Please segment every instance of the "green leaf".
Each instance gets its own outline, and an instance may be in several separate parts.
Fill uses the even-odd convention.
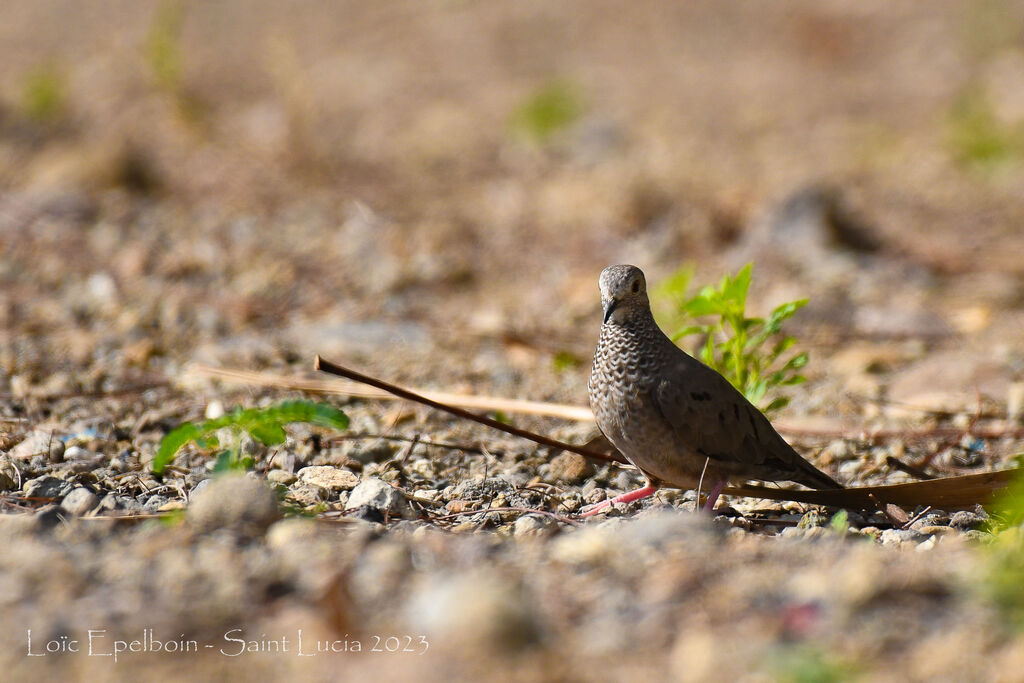
[[[833,531],[844,536],[849,529],[848,514],[845,509],[841,509],[834,514],[829,523],[829,525]]]
[[[159,474],[171,462],[179,450],[188,443],[199,439],[201,434],[198,428],[193,423],[185,423],[170,432],[162,439],[157,453],[152,464],[152,472]]]
[[[732,278],[727,277],[723,280],[722,295],[724,299],[737,303],[741,308],[745,306],[746,298],[750,283],[753,263],[748,263]]]
[[[680,338],[697,334],[709,334],[712,330],[712,326],[708,325],[691,325],[680,329],[672,335],[672,341],[678,341]]]
[[[809,356],[807,352],[801,352],[790,359],[784,364],[783,369],[799,370],[806,365],[809,359]]]
[[[249,426],[247,430],[250,435],[262,444],[267,446],[278,445],[285,442],[287,435],[282,425],[276,422],[271,422],[256,422]]]
[[[722,311],[720,303],[702,295],[698,295],[686,303],[683,307],[684,312],[694,317],[699,317],[709,315],[719,314]]]
[[[772,400],[768,405],[763,408],[763,412],[768,413],[778,410],[789,404],[791,398],[784,396],[779,396]]]

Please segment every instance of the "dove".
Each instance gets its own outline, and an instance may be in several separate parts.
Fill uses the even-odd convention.
[[[645,498],[664,486],[695,490],[704,480],[711,484],[706,510],[711,511],[722,489],[729,483],[750,480],[795,482],[816,489],[838,489],[843,487],[800,456],[775,430],[768,419],[719,373],[680,349],[663,333],[652,317],[644,273],[633,265],[614,265],[604,269],[599,277],[603,320],[588,387],[590,403],[600,431],[646,479],[647,485],[584,509],[584,516],[595,514],[616,503],[625,503]]]

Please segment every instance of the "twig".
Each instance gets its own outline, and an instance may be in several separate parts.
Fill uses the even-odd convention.
[[[905,463],[898,459],[892,456],[887,456],[886,463],[895,469],[906,473],[920,480],[931,480],[936,478],[918,467]]]
[[[902,529],[906,529],[910,527],[914,523],[923,517],[927,513],[932,510],[932,506],[928,505],[930,506],[925,507],[922,511],[908,520],[903,524]]]
[[[438,410],[491,427],[498,430],[553,448],[568,451],[603,461],[626,462],[613,456],[563,442],[500,422],[491,418],[473,413],[453,405],[449,405],[406,389],[327,361],[317,356],[314,362],[314,369],[354,380],[368,385],[402,398],[423,404]]]

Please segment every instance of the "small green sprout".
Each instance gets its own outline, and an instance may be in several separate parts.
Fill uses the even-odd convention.
[[[256,441],[266,446],[280,445],[286,438],[285,425],[291,423],[305,423],[337,430],[346,430],[350,422],[344,413],[330,404],[301,400],[293,400],[265,408],[237,409],[220,417],[206,420],[200,423],[186,422],[170,432],[162,440],[152,466],[152,472],[159,474],[168,466],[181,448],[190,443],[194,443],[201,449],[215,451],[221,447],[217,434],[221,429],[228,429],[233,436],[231,443],[217,453],[215,472],[237,469],[247,469],[252,466],[252,459],[240,453],[241,435],[247,434]]]
[[[695,296],[679,304],[679,311],[689,318],[711,320],[707,322],[685,325],[672,336],[673,342],[692,336],[703,337],[703,342],[696,353],[700,360],[722,374],[753,403],[766,412],[780,409],[790,403],[787,396],[772,396],[778,388],[803,383],[806,379],[799,371],[808,361],[807,351],[793,353],[796,338],[781,334],[782,324],[808,303],[806,299],[781,304],[765,319],[747,317],[745,309],[753,264],[747,264],[735,276],[725,275],[718,286],[706,286]],[[681,282],[688,282],[689,276],[676,274]]]
[[[515,130],[530,142],[544,144],[555,134],[575,123],[583,113],[583,107],[576,88],[565,80],[558,79],[549,82],[533,93],[517,108],[512,117],[512,125]]]
[[[22,87],[21,106],[26,116],[33,121],[41,123],[56,121],[66,113],[68,96],[66,79],[61,69],[55,63],[44,63],[31,70],[25,79]]]

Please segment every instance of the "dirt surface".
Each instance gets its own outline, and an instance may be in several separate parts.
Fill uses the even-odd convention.
[[[694,493],[670,490],[595,519],[577,519],[579,508],[642,483],[636,471],[559,453],[409,404],[332,398],[352,419],[342,434],[296,426],[281,448],[244,447],[256,464],[245,478],[213,478],[211,454],[186,448],[163,478],[149,471],[159,440],[178,424],[241,406],[271,405],[301,393],[221,382],[195,372],[196,363],[309,378],[314,354],[417,388],[585,405],[589,361],[601,322],[596,276],[609,263],[637,263],[655,284],[688,263],[702,284],[754,261],[750,307],[758,314],[785,300],[809,297],[790,330],[811,353],[807,383],[789,390],[793,402],[773,419],[796,449],[847,486],[911,481],[886,458],[918,465],[931,477],[1007,468],[1023,449],[1024,335],[1024,4],[992,0],[893,7],[885,3],[556,3],[90,3],[8,2],[0,26],[0,561],[0,663],[20,679],[161,680],[180,678],[347,680],[1015,680],[1024,665],[1024,642],[985,587],[991,568],[985,510],[906,510],[906,523],[870,509],[831,524],[836,510],[731,498],[713,521],[693,514]],[[508,414],[517,425],[579,444],[597,434],[593,423]],[[549,132],[534,103],[548,95],[569,113]]]

